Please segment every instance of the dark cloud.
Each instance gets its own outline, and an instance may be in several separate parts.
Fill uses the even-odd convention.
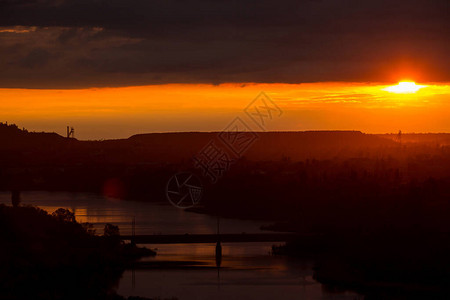
[[[449,60],[448,61],[450,28],[448,1],[405,1],[264,1],[243,1],[209,0],[205,1],[145,0],[70,0],[45,0],[13,1],[0,1],[0,87],[76,87],[132,85],[183,82],[219,83],[224,82],[287,82],[291,83],[322,81],[391,81],[402,75],[412,75],[416,80],[439,81],[450,81]],[[31,29],[14,32],[16,26]]]
[[[32,49],[24,58],[20,60],[20,64],[19,65],[24,67],[25,68],[32,69],[46,65],[48,62],[52,57],[51,53],[44,49],[36,48],[37,49]]]

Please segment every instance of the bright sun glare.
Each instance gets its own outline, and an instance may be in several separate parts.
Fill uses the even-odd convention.
[[[401,81],[403,82],[399,82],[398,85],[388,87],[383,89],[385,91],[396,93],[414,93],[421,89],[422,88],[427,87],[424,85],[416,85],[415,82],[407,81]]]

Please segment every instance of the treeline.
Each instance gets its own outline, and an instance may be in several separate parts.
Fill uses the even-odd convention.
[[[211,212],[215,211],[222,215],[279,220],[279,223],[271,229],[290,230],[302,232],[328,233],[334,231],[352,230],[359,232],[368,232],[384,228],[410,229],[420,227],[436,230],[448,230],[450,223],[447,216],[450,211],[450,192],[448,188],[450,181],[450,167],[449,156],[445,155],[439,158],[407,160],[403,162],[392,159],[379,159],[311,160],[297,163],[289,162],[242,163],[236,166],[220,181],[206,190],[205,209]]]
[[[112,225],[105,226],[104,236],[97,236],[89,225],[77,223],[73,213],[64,209],[59,209],[51,215],[38,208],[17,206],[13,207],[0,205],[0,238],[2,245],[0,249],[0,299],[95,299],[122,300],[126,299],[115,293],[115,287],[125,269],[143,256],[154,255],[153,251],[130,244],[125,244],[120,240],[118,228]]]
[[[348,229],[364,232],[383,227],[409,228],[420,227],[438,230],[450,228],[446,217],[449,213],[450,147],[444,143],[447,134],[440,134],[442,145],[418,135],[424,142],[409,143],[396,141],[393,135],[387,137],[364,134],[360,132],[279,132],[259,133],[259,137],[237,162],[229,166],[215,184],[210,183],[200,169],[195,168],[192,157],[216,137],[216,133],[177,133],[138,135],[125,140],[95,141],[85,142],[53,136],[28,133],[15,129],[22,138],[0,144],[0,190],[57,190],[98,192],[113,197],[146,201],[166,201],[165,187],[171,176],[181,171],[193,172],[202,180],[205,188],[201,206],[194,209],[234,217],[266,219],[280,221],[274,228],[313,232]],[[5,141],[5,137],[0,135],[0,140]],[[49,141],[37,143],[39,139]]]

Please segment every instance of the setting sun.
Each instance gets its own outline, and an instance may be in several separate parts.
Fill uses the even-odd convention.
[[[407,81],[402,81],[404,82],[399,82],[398,85],[392,86],[390,86],[382,90],[384,90],[389,92],[398,93],[414,93],[421,89],[422,88],[427,87],[424,85],[416,85],[415,82]]]

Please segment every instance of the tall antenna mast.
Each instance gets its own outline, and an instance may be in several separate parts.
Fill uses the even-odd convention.
[[[74,133],[74,128],[72,127],[67,126],[67,138],[75,138]]]

